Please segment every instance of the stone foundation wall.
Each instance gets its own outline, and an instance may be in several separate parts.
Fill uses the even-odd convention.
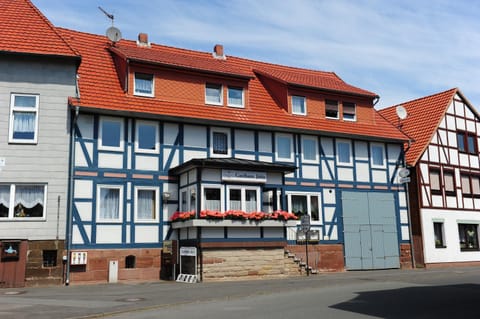
[[[61,285],[63,282],[63,267],[62,258],[65,253],[64,248],[64,241],[49,240],[51,241],[29,241],[28,244],[25,278],[25,286]],[[57,251],[56,266],[43,266],[43,251],[48,250]]]
[[[298,267],[296,267],[291,259],[285,257],[284,248],[209,248],[203,250],[203,281],[236,280],[244,280],[266,278],[282,277],[298,275]]]
[[[412,262],[411,245],[409,244],[401,244],[400,247],[400,267],[403,269],[412,269],[413,267]]]
[[[345,270],[343,248],[343,244],[323,244],[319,245],[308,245],[308,252],[309,266],[316,270],[320,272],[336,272]],[[306,261],[306,250],[305,245],[288,245],[285,249],[294,254],[304,262]]]
[[[82,250],[88,253],[87,266],[78,266],[72,265],[70,269],[70,284],[81,283],[103,283],[108,282],[109,276],[109,267],[110,261],[118,260],[118,281],[155,281],[160,279],[161,261],[161,249],[147,249],[120,249],[98,250]],[[126,257],[130,255],[135,256],[135,268],[126,268]]]

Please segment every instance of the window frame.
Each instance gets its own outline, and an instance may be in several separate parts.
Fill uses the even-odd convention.
[[[460,178],[462,194],[465,197],[473,197],[477,198],[480,197],[480,187],[476,187],[478,188],[477,192],[474,191],[474,179],[478,180],[477,181],[477,184],[480,186],[480,175],[476,174],[472,174],[465,172],[460,172]],[[466,178],[468,183],[468,192],[464,187],[464,178]]]
[[[442,190],[443,184],[442,174],[440,168],[434,168],[430,167],[429,170],[429,182],[430,190],[432,195],[442,195]],[[433,172],[438,173],[438,182],[439,186],[438,189],[433,189],[432,186],[432,174]]]
[[[246,208],[246,191],[248,190],[252,190],[256,192],[256,208],[255,212],[261,211],[262,205],[261,188],[260,186],[246,185],[227,185],[226,188],[226,196],[225,200],[226,204],[226,211],[233,210],[230,206],[230,190],[240,190],[241,194],[241,206],[240,210],[244,212],[248,212]]]
[[[228,86],[227,89],[227,106],[231,107],[240,108],[244,108],[245,106],[245,91],[243,87],[237,86]],[[230,90],[236,90],[241,91],[241,104],[231,103],[230,98]]]
[[[307,163],[315,163],[315,164],[319,162],[319,153],[318,140],[317,136],[303,135],[301,136],[302,156],[302,162]],[[306,140],[313,141],[313,142],[315,146],[315,158],[313,159],[309,159],[305,158],[305,142]]]
[[[123,192],[124,188],[123,185],[107,184],[98,184],[97,186],[96,201],[96,222],[99,223],[122,223],[123,221],[123,196]],[[102,218],[100,208],[101,210],[101,189],[105,189],[103,188],[110,189],[117,189],[119,192],[119,215],[117,219],[112,219]]]
[[[357,119],[357,115],[356,111],[357,107],[356,103],[352,102],[344,102],[346,101],[342,102],[342,116],[344,121],[350,121],[355,122]],[[348,114],[352,114],[350,113],[346,113],[345,110],[346,104],[353,106],[353,118],[349,118],[344,115]]]
[[[314,224],[321,224],[323,220],[322,209],[322,197],[321,193],[309,192],[291,192],[287,191],[286,193],[287,199],[287,211],[296,215],[296,214],[297,213],[292,211],[292,196],[305,196],[307,200],[307,213],[310,217],[311,222]],[[318,219],[314,219],[312,215],[312,197],[317,197],[318,213]]]
[[[386,168],[387,159],[386,156],[386,149],[384,144],[382,143],[370,143],[370,157],[371,167],[374,168]],[[382,164],[377,164],[375,163],[374,150],[376,148],[381,148],[382,160]]]
[[[209,105],[222,106],[223,104],[223,85],[221,84],[208,82],[206,83],[205,84],[205,104]],[[207,90],[209,86],[213,86],[218,87],[219,91],[219,96],[220,100],[219,102],[209,101],[208,99]]]
[[[445,237],[445,233],[444,222],[442,221],[433,221],[433,225],[434,243],[435,248],[446,248]],[[437,228],[436,225],[441,225]],[[437,238],[440,237],[439,239]]]
[[[458,225],[459,245],[461,253],[462,252],[474,251],[478,251],[480,250],[479,239],[479,234],[478,232],[479,224],[475,223],[468,223],[460,222],[456,225]],[[474,237],[473,247],[462,247],[462,245],[468,245],[468,244],[467,240],[466,242],[462,244],[462,237],[466,238],[468,236],[466,227],[468,227],[469,226],[473,226],[475,232],[473,237]],[[462,235],[460,227],[462,226],[466,228],[463,229],[463,237]]]
[[[98,150],[113,151],[124,151],[124,137],[125,123],[123,118],[106,116],[101,116],[99,120],[98,145]],[[119,146],[107,146],[103,145],[103,123],[106,121],[116,122],[120,123],[120,127]]]
[[[159,152],[160,147],[159,138],[159,127],[157,122],[151,121],[140,120],[136,120],[135,125],[135,152],[141,153],[145,153],[158,154]],[[140,137],[139,130],[141,125],[147,125],[154,126],[155,128],[155,148],[153,149],[148,149],[140,148]]]
[[[9,134],[8,141],[9,143],[28,144],[37,144],[38,142],[39,110],[40,96],[39,94],[17,93],[11,93],[10,100],[9,125]],[[24,139],[14,138],[14,128],[15,124],[14,117],[14,113],[35,113],[35,124],[34,135],[33,139]],[[34,108],[28,107],[19,106],[15,106],[15,96],[35,97],[35,104]]]
[[[445,195],[448,196],[456,196],[456,187],[455,172],[454,170],[450,170],[444,169],[443,172],[441,181],[443,182],[442,188],[445,190]],[[451,174],[452,178],[452,182],[453,184],[452,186],[453,190],[447,190],[446,187],[447,186],[446,179],[447,174]]]
[[[213,127],[211,128],[210,129],[210,157],[223,157],[221,158],[231,157],[232,152],[231,145],[232,144],[231,137],[231,130],[227,128],[223,128]],[[215,153],[214,146],[214,133],[219,133],[224,134],[226,135],[227,145],[227,151],[225,154],[221,153]]]
[[[477,137],[474,133],[466,131],[458,130],[456,131],[457,143],[457,147],[458,151],[462,153],[466,153],[472,155],[478,155],[478,146]],[[469,142],[472,140],[473,142],[473,148],[472,150]],[[460,140],[463,146],[464,147],[460,148]]]
[[[337,165],[342,166],[353,166],[353,156],[352,141],[344,139],[337,139],[335,145],[336,143],[336,157]],[[340,144],[346,144],[348,145],[349,155],[349,162],[346,162],[340,161],[340,150],[339,148]]]
[[[159,193],[159,189],[158,187],[148,186],[135,186],[134,189],[134,198],[135,202],[134,211],[134,221],[136,222],[147,223],[155,223],[159,221],[160,209],[159,201],[160,199]],[[151,218],[147,219],[139,218],[138,212],[139,206],[138,196],[138,192],[143,190],[150,191],[154,191],[155,193],[155,218]]]
[[[206,199],[205,192],[206,189],[216,189],[220,191],[220,212],[224,212],[225,210],[224,191],[224,187],[220,184],[202,184],[201,187],[201,210],[210,210],[205,207],[205,203]]]
[[[294,145],[294,137],[292,134],[282,133],[275,133],[275,157],[277,161],[286,162],[293,162],[294,160],[294,152],[295,154]],[[280,157],[279,154],[279,138],[288,138],[289,140],[290,156],[288,157]]]
[[[291,106],[292,114],[306,116],[307,114],[307,100],[305,96],[296,95],[292,95],[291,98]],[[302,101],[302,106],[303,110],[299,112],[295,111],[294,105],[294,100],[298,100],[297,99]]]
[[[6,183],[0,183],[0,185],[9,187],[9,205],[7,215],[6,217],[0,217],[0,222],[3,221],[45,221],[46,219],[48,192],[48,185],[43,183],[14,183],[10,184]],[[16,191],[17,186],[43,186],[43,209],[41,217],[26,217],[28,216],[21,217],[15,216],[15,205],[14,207]]]
[[[154,97],[155,95],[155,76],[153,73],[135,72],[134,73],[134,95],[137,96],[150,97]],[[151,77],[151,93],[138,92],[137,89],[136,85],[137,85],[136,81],[137,79],[137,75],[142,75],[140,76]]]
[[[335,100],[331,100],[327,99],[325,101],[325,118],[327,119],[331,119],[338,120],[340,115],[339,105],[339,101]],[[328,103],[330,102],[335,102],[336,104],[336,117],[328,116],[328,112],[327,105],[333,105],[333,103]]]

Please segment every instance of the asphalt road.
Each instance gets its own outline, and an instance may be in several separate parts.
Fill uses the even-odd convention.
[[[189,284],[168,282],[37,288],[0,290],[0,319],[85,318],[138,318],[207,318],[211,319],[224,318],[233,319],[260,318],[264,319],[273,318],[336,318],[479,318],[478,301],[480,294],[480,268],[458,268],[439,270],[393,270],[338,273],[277,280]]]

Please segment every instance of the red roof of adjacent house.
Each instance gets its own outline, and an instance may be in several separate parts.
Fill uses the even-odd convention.
[[[399,104],[403,106],[407,111],[408,115],[406,119],[399,122],[396,112],[397,105],[386,108],[379,111],[380,114],[393,124],[397,125],[401,124],[401,130],[413,140],[406,154],[406,160],[408,165],[415,166],[432,139],[452,100],[457,93],[462,94],[456,87],[446,91]]]
[[[82,63],[79,69],[79,76],[80,99],[72,99],[72,105],[90,109],[109,111],[118,111],[149,114],[172,118],[185,118],[198,121],[214,121],[271,127],[333,133],[340,135],[352,135],[385,140],[407,140],[406,136],[399,131],[372,108],[373,124],[364,124],[355,122],[328,120],[291,114],[278,106],[273,98],[255,75],[254,69],[266,70],[283,78],[292,76],[292,82],[318,86],[347,94],[357,94],[361,92],[363,97],[373,99],[375,95],[348,85],[332,73],[322,72],[288,67],[260,62],[229,56],[224,60],[217,60],[209,53],[188,50],[152,44],[150,48],[138,48],[135,41],[120,40],[113,48],[105,36],[89,34],[60,28],[60,32],[68,42],[78,50],[82,56]],[[201,103],[195,104],[179,103],[130,95],[123,92],[111,54],[119,54],[123,58],[133,59],[147,64],[151,63],[190,69],[201,72],[210,72],[249,77],[249,108],[212,107]],[[292,74],[298,72],[298,76],[294,80]],[[310,83],[316,77],[317,83]]]
[[[0,0],[0,51],[33,54],[66,56],[73,57],[78,56],[77,52],[63,39],[56,29],[34,5],[28,0]]]

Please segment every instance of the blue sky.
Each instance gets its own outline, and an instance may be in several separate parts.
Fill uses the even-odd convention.
[[[478,111],[480,104],[480,1],[472,0],[228,0],[154,0],[145,1],[112,0],[31,0],[54,25],[102,35],[112,22],[97,8],[100,6],[114,15],[116,27],[121,30],[123,38],[135,40],[140,32],[148,33],[150,42],[183,48],[211,52],[215,43],[224,44],[225,54],[263,61],[325,71],[333,71],[348,83],[376,93],[381,97],[376,107],[381,108],[458,87]]]

